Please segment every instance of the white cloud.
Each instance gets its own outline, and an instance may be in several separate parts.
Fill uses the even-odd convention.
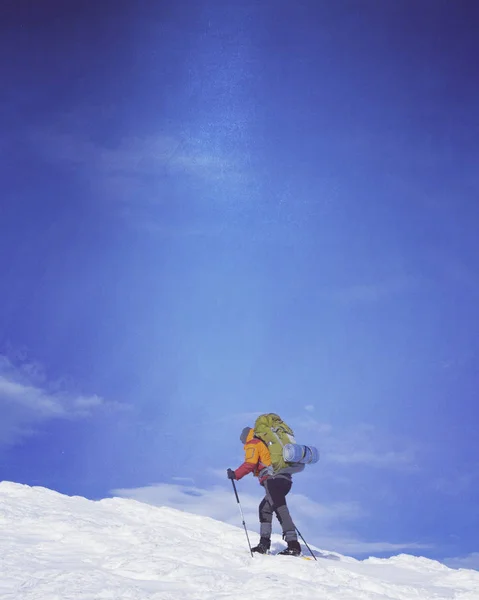
[[[362,555],[376,552],[394,552],[409,549],[422,549],[430,547],[416,542],[404,543],[396,543],[385,541],[372,541],[362,540],[345,530],[345,523],[354,521],[363,517],[365,513],[357,503],[353,502],[332,503],[327,505],[316,502],[304,495],[291,493],[288,497],[288,504],[296,524],[308,542],[332,551]],[[232,489],[219,485],[206,489],[191,485],[160,483],[138,488],[113,490],[112,495],[133,499],[153,505],[171,507],[198,515],[210,517],[234,525],[241,525],[237,504]],[[248,529],[257,533],[259,529],[258,516],[258,506],[262,496],[261,489],[256,496],[239,488],[241,504]],[[280,527],[275,520],[273,530],[279,533]]]
[[[232,488],[221,485],[215,485],[207,489],[192,485],[160,483],[143,487],[130,489],[115,489],[112,493],[121,497],[134,499],[158,506],[169,506],[204,516],[208,516],[232,524],[238,524],[238,509]],[[363,512],[357,504],[344,502],[327,505],[323,505],[311,499],[304,495],[291,493],[288,497],[288,503],[298,525],[305,525],[313,519],[318,520],[323,528],[337,521],[342,523],[346,520],[353,520],[362,516]],[[264,491],[258,486],[258,494],[252,494],[241,489],[241,484],[237,483],[241,504],[250,529],[257,529],[258,513],[258,506]],[[223,471],[223,480],[226,475]]]
[[[322,504],[315,501],[303,494],[293,493],[287,497],[291,499],[288,502],[297,514],[302,515],[307,518],[315,519],[319,519],[324,523],[329,523],[337,521],[352,520],[358,519],[365,514],[358,502],[337,502],[329,504]]]
[[[369,451],[353,451],[346,453],[330,453],[328,457],[330,461],[344,465],[357,465],[362,464],[382,468],[392,467],[396,468],[402,465],[410,465],[413,459],[412,453],[408,451],[398,452],[389,451],[381,453],[376,453]]]
[[[298,430],[305,430],[309,434],[319,436],[332,434],[333,428],[331,424],[319,421],[312,416],[308,416],[305,418],[301,417],[291,421],[291,425],[295,431]]]
[[[203,516],[208,516],[233,525],[238,525],[238,510],[235,498],[232,490],[218,485],[207,490],[196,486],[188,485],[160,483],[143,487],[130,489],[114,489],[111,494],[125,498],[133,499],[157,506],[166,506]],[[241,502],[245,517],[248,522],[248,526],[257,520],[259,498],[246,493],[241,493]]]
[[[305,419],[298,419],[292,425],[297,433],[296,438],[300,441],[298,433],[314,446],[315,442],[321,451],[321,460],[326,464],[331,463],[344,467],[362,465],[374,468],[401,469],[417,469],[416,463],[415,448],[409,440],[400,439],[390,434],[386,435],[369,424],[358,424],[352,427],[339,429],[334,427],[330,424],[318,421],[310,416]]]
[[[175,481],[186,483],[194,484],[194,479],[191,477],[172,477],[172,480]]]
[[[225,468],[220,468],[206,467],[205,471],[216,479],[223,481],[224,481],[226,470]]]
[[[50,396],[42,390],[33,386],[12,381],[0,375],[0,398],[5,403],[9,402],[10,404],[36,412],[39,416],[50,417],[63,416],[65,409],[59,398]]]
[[[35,428],[41,423],[54,419],[71,419],[88,417],[95,411],[101,408],[119,406],[115,403],[107,402],[98,395],[84,395],[70,392],[61,388],[54,382],[48,384],[37,363],[34,370],[28,362],[17,368],[6,356],[0,356],[0,403],[2,418],[0,422],[0,443],[12,443],[35,433]]]
[[[420,550],[431,549],[433,546],[429,544],[423,544],[415,542],[400,543],[396,543],[385,541],[370,541],[362,540],[352,537],[344,537],[338,536],[336,537],[325,537],[322,542],[327,548],[334,547],[336,551],[343,554],[368,555],[380,553],[390,553],[392,554],[406,550]]]
[[[453,568],[457,568],[472,569],[479,570],[479,552],[474,552],[467,555],[459,557],[447,558],[443,560],[444,564]]]

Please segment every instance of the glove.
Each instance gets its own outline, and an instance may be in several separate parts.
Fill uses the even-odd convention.
[[[228,479],[235,480],[236,478],[235,471],[230,468],[228,468],[227,471],[227,475]]]

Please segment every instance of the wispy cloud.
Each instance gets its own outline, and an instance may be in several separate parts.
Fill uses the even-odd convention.
[[[288,421],[295,432],[298,443],[316,445],[320,451],[322,465],[334,464],[336,471],[338,467],[355,467],[359,465],[374,468],[405,470],[417,470],[416,447],[411,441],[380,430],[371,424],[361,423],[348,427],[336,427],[329,423],[316,419],[313,414],[314,405],[305,405],[305,413]],[[249,425],[253,426],[256,419],[262,413],[258,411],[241,413],[217,417],[214,422],[216,426],[227,424],[230,429],[240,432],[242,428]]]
[[[232,524],[237,524],[238,520],[237,508],[231,491],[220,485],[206,489],[191,485],[183,485],[179,483],[160,483],[138,488],[126,489],[116,489],[112,491],[113,495],[136,500],[157,506],[168,506],[203,516],[208,516]],[[246,493],[241,493],[241,501],[246,520],[252,525],[257,519],[258,498]]]
[[[44,375],[40,376],[38,363],[32,368],[32,363],[25,363],[20,366],[16,366],[5,356],[0,356],[0,404],[2,415],[0,423],[0,443],[14,443],[20,439],[33,434],[37,426],[42,423],[54,419],[70,419],[87,418],[100,409],[111,408],[117,408],[121,405],[110,402],[95,394],[87,395],[72,392],[65,389],[57,383],[46,381]]]
[[[339,552],[361,555],[373,552],[392,552],[430,547],[416,542],[398,543],[386,541],[373,541],[363,540],[347,532],[345,524],[362,518],[366,514],[357,503],[348,502],[321,504],[304,495],[291,493],[288,497],[288,503],[297,526],[312,544],[320,543],[322,548]],[[158,506],[169,506],[195,514],[206,516],[234,525],[239,525],[238,511],[232,490],[221,485],[206,488],[176,484],[160,483],[138,488],[112,490],[113,495],[136,500]],[[258,518],[258,504],[262,497],[241,491],[241,502],[248,529],[257,533],[259,529]],[[280,527],[275,523],[276,532]]]
[[[172,480],[175,481],[179,482],[184,483],[194,484],[194,479],[190,477],[182,477],[176,476],[178,477],[172,477]]]
[[[338,535],[334,537],[327,537],[323,538],[323,544],[329,548],[330,546],[338,549],[336,551],[346,554],[361,555],[381,554],[382,553],[393,554],[404,551],[426,550],[434,547],[430,544],[426,544],[415,542],[396,543],[387,541],[370,541],[358,539],[359,538]]]
[[[29,144],[43,159],[83,173],[93,188],[110,200],[114,200],[130,208],[138,208],[171,203],[186,185],[190,191],[202,183],[207,183],[211,192],[218,185],[227,184],[232,188],[238,188],[246,183],[247,176],[241,160],[237,157],[229,156],[217,149],[212,149],[204,141],[190,137],[169,135],[161,132],[142,137],[125,136],[114,145],[102,143],[75,128],[71,125],[65,129],[53,127],[47,130],[30,131],[28,135]],[[227,195],[222,198],[227,203]]]
[[[416,447],[408,440],[396,438],[390,434],[387,435],[371,425],[367,424],[358,424],[352,427],[339,429],[308,416],[307,418],[298,419],[294,425],[295,431],[300,431],[305,438],[312,438],[309,443],[319,443],[323,460],[326,464],[333,463],[337,466],[350,467],[361,465],[373,468],[398,469],[416,469]]]
[[[80,166],[85,165],[94,173],[106,175],[120,175],[128,176],[165,175],[165,170],[172,169],[207,179],[218,179],[232,173],[237,165],[233,160],[226,158],[220,154],[209,151],[197,139],[182,139],[160,133],[142,137],[124,137],[114,146],[108,146],[93,140],[84,134],[52,130],[39,130],[30,132],[30,141],[38,148],[42,149],[46,157],[55,162],[61,161]]]
[[[233,524],[238,524],[238,512],[231,488],[223,485],[216,485],[206,488],[176,482],[174,483],[160,483],[138,488],[113,490],[112,493],[119,496],[130,498],[158,506],[172,506],[192,513],[210,517]],[[325,505],[317,502],[302,494],[291,493],[288,497],[288,501],[298,526],[308,524],[313,519],[320,523],[323,529],[336,522],[344,523],[345,520],[354,520],[361,517],[364,513],[356,502],[342,502]],[[258,506],[262,496],[262,491],[259,487],[259,494],[255,495],[241,490],[241,504],[249,526],[255,530],[258,519]]]
[[[351,451],[346,453],[329,453],[329,459],[333,462],[345,465],[368,465],[374,467],[398,467],[402,465],[410,465],[413,460],[413,455],[411,451],[395,452],[390,451],[382,453],[367,451]]]
[[[464,556],[447,558],[442,561],[447,565],[453,568],[474,569],[479,571],[479,552],[474,552]]]

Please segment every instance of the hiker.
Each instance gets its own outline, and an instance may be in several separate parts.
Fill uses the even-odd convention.
[[[272,465],[271,455],[267,445],[264,441],[255,436],[255,429],[246,426],[240,435],[240,439],[244,445],[245,459],[242,465],[235,470],[228,468],[227,473],[228,478],[239,480],[247,474],[252,473],[259,479],[259,483],[265,488],[265,495],[259,506],[260,536],[259,544],[251,550],[263,554],[269,553],[271,544],[272,522],[273,513],[275,513],[281,525],[283,532],[283,538],[287,543],[287,548],[278,554],[298,556],[301,554],[301,547],[297,539],[296,529],[289,512],[286,501],[286,497],[292,486],[292,473],[303,469],[296,466],[292,467],[285,465],[275,472]]]

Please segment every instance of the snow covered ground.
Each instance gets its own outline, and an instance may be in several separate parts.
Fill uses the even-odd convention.
[[[387,560],[371,558],[361,561],[317,550],[318,562],[289,557],[265,556],[249,557],[243,530],[217,521],[168,508],[157,508],[134,501],[114,498],[93,502],[80,497],[68,497],[46,489],[4,482],[0,486],[0,600],[121,600],[210,600],[233,599],[275,600],[282,598],[314,600],[479,600],[479,571],[454,570],[431,560],[402,555]],[[275,544],[278,549],[283,545],[279,540]]]

